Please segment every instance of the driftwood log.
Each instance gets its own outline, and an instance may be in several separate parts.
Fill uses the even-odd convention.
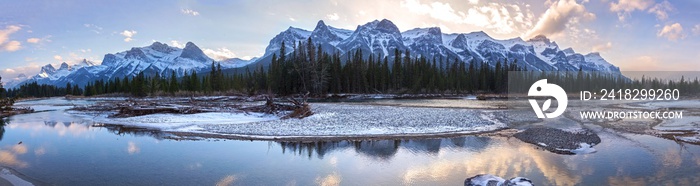
[[[99,112],[117,112],[109,116],[119,118],[141,116],[145,115],[166,113],[173,114],[192,114],[208,112],[254,112],[278,115],[284,114],[283,119],[308,117],[313,114],[310,106],[307,102],[308,98],[308,93],[300,96],[300,98],[289,98],[284,102],[275,101],[274,97],[270,95],[264,97],[265,103],[261,105],[245,107],[241,106],[241,102],[260,100],[259,98],[254,100],[249,98],[244,99],[238,98],[200,98],[178,99],[158,99],[154,100],[142,99],[130,99],[118,102],[104,102],[88,106],[78,107],[71,108],[73,110]]]
[[[296,118],[300,119],[303,118],[310,116],[314,114],[311,109],[311,108],[307,102],[309,93],[305,93],[307,94],[304,94],[301,101],[291,98],[287,99],[294,105],[294,108],[291,113],[283,117],[281,118],[283,119]]]
[[[121,107],[118,112],[110,117],[130,117],[146,115],[162,113],[185,114],[193,114],[207,112],[196,108],[188,107],[183,108],[171,107],[159,107],[145,108],[139,107],[135,108],[131,107]]]
[[[256,106],[245,108],[242,110],[253,112],[260,112],[270,114],[278,114],[281,112],[286,112],[290,111],[292,112],[282,117],[282,119],[287,119],[294,118],[301,119],[313,115],[311,108],[307,101],[309,93],[306,93],[298,100],[294,98],[288,98],[288,103],[274,103],[274,97],[269,95],[265,97],[266,101],[264,105]]]
[[[35,112],[34,111],[34,109],[27,107],[23,108],[12,108],[12,110],[2,111],[0,111],[0,118],[3,118],[15,115],[31,113]]]

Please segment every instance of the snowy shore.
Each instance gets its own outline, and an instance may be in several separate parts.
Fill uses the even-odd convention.
[[[210,135],[267,139],[319,137],[387,136],[406,135],[422,135],[452,133],[477,133],[496,130],[507,127],[497,119],[498,111],[455,108],[433,108],[366,105],[338,103],[312,103],[312,107],[315,114],[303,119],[282,119],[278,116],[258,113],[231,113],[215,112],[183,115],[179,114],[156,114],[124,118],[108,118],[109,113],[103,113],[95,115],[83,115],[91,118],[97,123],[111,125],[120,125],[153,129],[169,132],[200,134]]]

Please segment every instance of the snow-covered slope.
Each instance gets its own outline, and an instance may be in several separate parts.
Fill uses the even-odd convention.
[[[444,45],[443,40],[444,35],[439,27],[433,27],[431,28],[418,28],[406,31],[402,33],[404,45],[408,47],[411,55],[422,57],[425,57],[429,59],[442,57],[448,59],[460,58],[452,49],[451,49]]]
[[[334,28],[319,20],[313,31],[290,27],[270,40],[263,56],[249,60],[244,60],[236,58],[219,61],[224,69],[265,66],[270,64],[273,54],[279,54],[283,41],[287,55],[294,51],[294,46],[300,42],[305,42],[309,39],[325,52],[341,54],[341,59],[348,59],[345,57],[361,49],[364,58],[371,56],[393,58],[395,49],[400,50],[403,56],[407,53],[414,57],[423,57],[451,62],[456,60],[467,63],[474,62],[478,63],[485,62],[493,67],[497,62],[516,61],[519,66],[536,71],[575,71],[581,69],[587,71],[601,71],[619,73],[619,68],[603,59],[599,53],[581,54],[577,53],[571,48],[561,49],[557,43],[544,36],[537,36],[527,41],[520,38],[501,40],[495,39],[483,32],[445,34],[439,27],[411,29],[402,33],[390,20],[382,19],[359,25],[353,30]],[[22,76],[10,79],[5,85],[11,89],[28,82],[54,85],[62,87],[69,83],[83,85],[95,80],[103,80],[133,76],[141,72],[151,75],[155,74],[168,75],[174,72],[179,77],[192,70],[207,72],[214,60],[204,54],[202,50],[190,41],[182,49],[155,41],[152,45],[144,47],[135,47],[123,52],[105,55],[101,65],[95,65],[87,61],[71,66],[64,63],[57,69],[51,65],[44,66],[38,74],[33,76]]]
[[[406,50],[406,46],[403,44],[401,33],[397,27],[389,20],[384,19],[380,21],[376,20],[360,26],[346,39],[340,42],[337,46],[341,51],[348,52],[352,52],[358,50],[363,50],[363,56],[366,57],[370,54],[374,54],[383,57],[388,57],[393,54],[393,50],[397,49],[402,51]]]
[[[36,82],[40,84],[49,84],[58,85],[55,82],[66,77],[74,72],[83,68],[88,67],[94,66],[94,63],[93,63],[84,59],[79,63],[71,66],[64,62],[60,64],[59,68],[57,69],[50,64],[43,66],[38,74],[30,77],[24,74],[20,74],[18,77],[10,79],[7,83],[5,83],[6,88],[15,88],[22,84],[30,82]],[[65,87],[65,84],[61,85]]]
[[[279,46],[282,40],[287,43],[286,54],[294,51],[289,42],[305,41],[310,36],[315,45],[321,45],[324,51],[338,51],[342,56],[360,50],[366,59],[369,55],[393,58],[394,49],[400,49],[403,56],[407,50],[411,56],[450,61],[458,60],[466,63],[475,62],[485,62],[489,65],[493,66],[498,62],[506,61],[511,62],[516,61],[519,66],[525,67],[529,70],[542,71],[575,71],[581,69],[589,71],[598,71],[619,72],[619,68],[611,64],[595,53],[585,55],[577,53],[571,48],[561,49],[557,43],[542,35],[538,36],[526,41],[520,38],[501,40],[495,39],[484,32],[477,32],[448,34],[442,33],[440,27],[424,28],[417,28],[402,32],[389,20],[376,20],[362,25],[358,25],[356,30],[352,31],[334,28],[325,24],[323,21],[319,21],[313,32],[291,27],[273,38],[267,48],[264,57],[258,60],[259,64],[266,65],[265,61],[269,61],[271,55],[275,53],[279,54]]]
[[[83,86],[90,82],[97,80],[104,80],[134,76],[143,71],[147,75],[153,75],[157,73],[165,76],[174,73],[178,76],[182,76],[187,72],[194,70],[199,71],[210,68],[214,60],[204,54],[202,50],[194,44],[189,41],[182,49],[158,42],[154,42],[152,45],[144,47],[134,47],[129,50],[113,54],[106,54],[101,65],[96,65],[86,60],[72,66],[65,63],[61,64],[60,69],[55,69],[51,64],[44,66],[38,74],[30,78],[23,80],[18,79],[18,82],[8,83],[8,88],[15,88],[19,85],[32,82],[36,82],[40,84],[48,84],[62,87],[69,83]],[[229,59],[222,62],[222,66],[230,68],[244,66],[250,63],[244,60]]]

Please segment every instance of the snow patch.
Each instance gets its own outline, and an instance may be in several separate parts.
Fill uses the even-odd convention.
[[[588,154],[597,152],[597,150],[593,148],[592,149],[592,145],[587,143],[580,143],[580,144],[578,149],[570,150],[570,152],[577,154]]]
[[[278,116],[267,115],[259,113],[249,113],[251,114],[241,113],[211,112],[209,113],[187,114],[155,114],[123,118],[110,118],[105,115],[101,115],[95,118],[94,120],[99,123],[117,124],[130,126],[151,128],[166,131],[197,131],[203,129],[198,125],[227,124],[239,124],[275,120],[279,120]]]
[[[24,185],[29,185],[33,186],[34,184],[25,180],[14,174],[8,169],[6,168],[2,168],[2,169],[0,172],[0,178],[4,179],[9,182],[13,185],[17,186],[19,185],[26,186]]]

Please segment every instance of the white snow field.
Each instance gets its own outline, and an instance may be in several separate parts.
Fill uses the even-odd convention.
[[[281,137],[335,137],[405,135],[439,134],[450,133],[473,133],[497,130],[507,126],[496,118],[500,113],[492,110],[482,111],[471,109],[434,108],[385,106],[367,105],[336,103],[311,103],[315,115],[302,119],[282,119],[278,116],[255,113],[226,113],[218,112],[183,115],[179,114],[156,114],[125,118],[109,118],[107,113],[91,116],[96,123],[113,124],[156,129],[171,132],[182,132],[268,138]]]
[[[468,133],[490,131],[504,128],[505,124],[497,121],[496,117],[497,113],[468,109],[428,108],[408,107],[381,106],[348,104],[328,103],[311,104],[316,114],[303,119],[274,120],[242,124],[199,125],[207,131],[225,134],[235,134],[269,136],[351,136],[374,135],[401,135],[447,133],[451,132]]]

